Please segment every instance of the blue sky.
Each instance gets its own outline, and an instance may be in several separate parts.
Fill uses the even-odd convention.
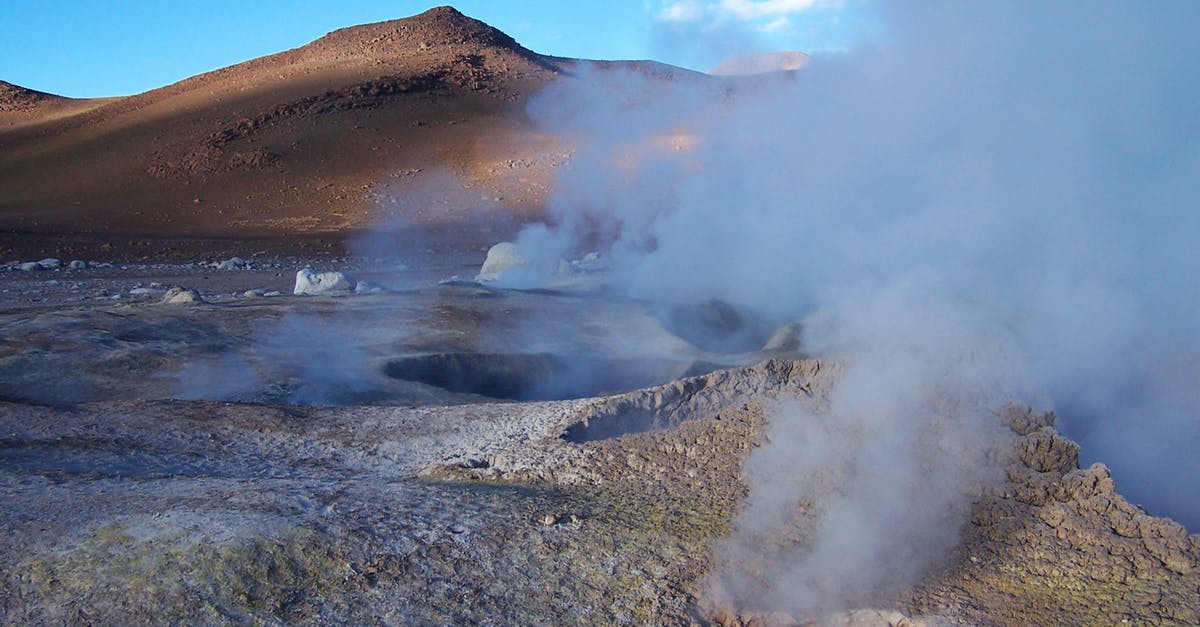
[[[437,0],[247,1],[165,2],[158,0],[0,0],[0,80],[67,96],[88,97],[138,93],[204,72],[305,44],[336,28],[409,16],[437,5]],[[863,0],[620,0],[572,2],[541,0],[484,1],[461,0],[452,4],[459,10],[503,30],[528,47],[543,54],[600,59],[654,59],[705,71],[730,54],[757,50],[794,49],[817,53],[844,50],[869,32]]]

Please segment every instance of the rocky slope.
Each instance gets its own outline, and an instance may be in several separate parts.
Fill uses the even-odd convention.
[[[21,87],[4,81],[0,81],[0,113],[9,114],[16,112],[23,112],[54,104],[66,99],[61,97]]]

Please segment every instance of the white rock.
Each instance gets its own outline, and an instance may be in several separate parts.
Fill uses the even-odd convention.
[[[239,257],[235,257],[221,262],[217,265],[217,269],[224,271],[240,270],[245,268],[247,266],[247,262],[243,259]]]
[[[476,278],[478,282],[487,282],[499,280],[503,274],[511,269],[528,265],[528,261],[520,252],[516,244],[509,242],[502,242],[492,246],[488,251],[486,258]]]
[[[39,261],[36,263],[44,269],[59,269],[62,264],[61,260],[54,258],[47,258]]]
[[[87,269],[89,266],[88,262],[81,260],[74,260],[69,263],[69,268],[73,270],[80,270]]]
[[[162,304],[179,305],[195,304],[203,302],[198,292],[189,288],[177,287],[173,287],[166,292],[161,300]]]
[[[383,287],[368,281],[359,281],[356,285],[354,291],[358,294],[379,294],[385,291]]]
[[[588,253],[581,259],[571,261],[571,266],[574,271],[581,272],[602,272],[609,269],[607,260],[598,252],[593,251]]]
[[[135,296],[142,297],[151,295],[156,291],[152,289],[144,287],[137,287],[130,290],[129,293],[131,296]]]
[[[17,269],[25,272],[29,272],[38,270],[42,270],[44,268],[37,262],[27,262],[16,265]]]
[[[354,290],[356,286],[355,280],[344,273],[335,271],[325,272],[317,272],[308,267],[297,272],[294,290],[294,295],[317,295],[341,292],[348,292]]]
[[[242,294],[243,297],[248,298],[252,298],[263,297],[266,291],[260,288],[253,289],[247,290]]]

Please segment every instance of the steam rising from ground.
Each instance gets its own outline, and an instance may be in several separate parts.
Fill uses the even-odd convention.
[[[746,603],[770,602],[805,613],[863,602],[919,569],[927,552],[956,531],[955,498],[981,460],[993,420],[979,410],[1013,398],[1054,408],[1087,457],[1110,464],[1124,494],[1151,510],[1200,529],[1200,338],[1200,256],[1194,248],[1200,239],[1200,65],[1200,9],[1188,3],[926,2],[884,4],[885,38],[874,48],[814,62],[799,75],[746,79],[733,88],[700,78],[683,78],[667,86],[638,74],[599,69],[551,86],[531,104],[530,113],[543,126],[579,139],[573,162],[561,168],[551,203],[552,225],[529,228],[517,240],[525,256],[546,267],[570,253],[599,247],[609,254],[616,282],[631,295],[685,303],[717,298],[803,321],[807,350],[845,359],[849,369],[826,415],[792,407],[777,411],[772,442],[750,460],[752,494],[729,546],[763,547],[762,531],[812,493],[806,466],[821,457],[838,461],[839,479],[825,486],[837,495],[817,516],[808,550],[764,565],[757,598],[747,598],[753,578],[727,583]]]
[[[276,319],[267,319],[256,325],[245,350],[225,352],[189,362],[178,375],[174,397],[185,399],[217,399],[243,401],[280,401],[304,405],[339,405],[365,403],[384,400],[387,394],[380,389],[380,374],[373,367],[368,347],[393,342],[404,336],[405,330],[397,330],[375,312],[301,310],[287,313]]]

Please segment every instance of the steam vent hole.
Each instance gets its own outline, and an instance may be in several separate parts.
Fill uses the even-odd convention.
[[[525,401],[574,399],[611,394],[660,384],[671,380],[688,370],[690,365],[664,361],[560,355],[544,353],[522,354],[443,353],[408,357],[391,360],[384,367],[385,374],[392,378],[434,386],[451,392],[472,394],[498,399]]]
[[[567,428],[561,437],[565,441],[578,444],[616,438],[626,435],[669,428],[673,424],[656,411],[632,405],[624,405],[602,415],[594,416],[586,421],[574,423]]]

